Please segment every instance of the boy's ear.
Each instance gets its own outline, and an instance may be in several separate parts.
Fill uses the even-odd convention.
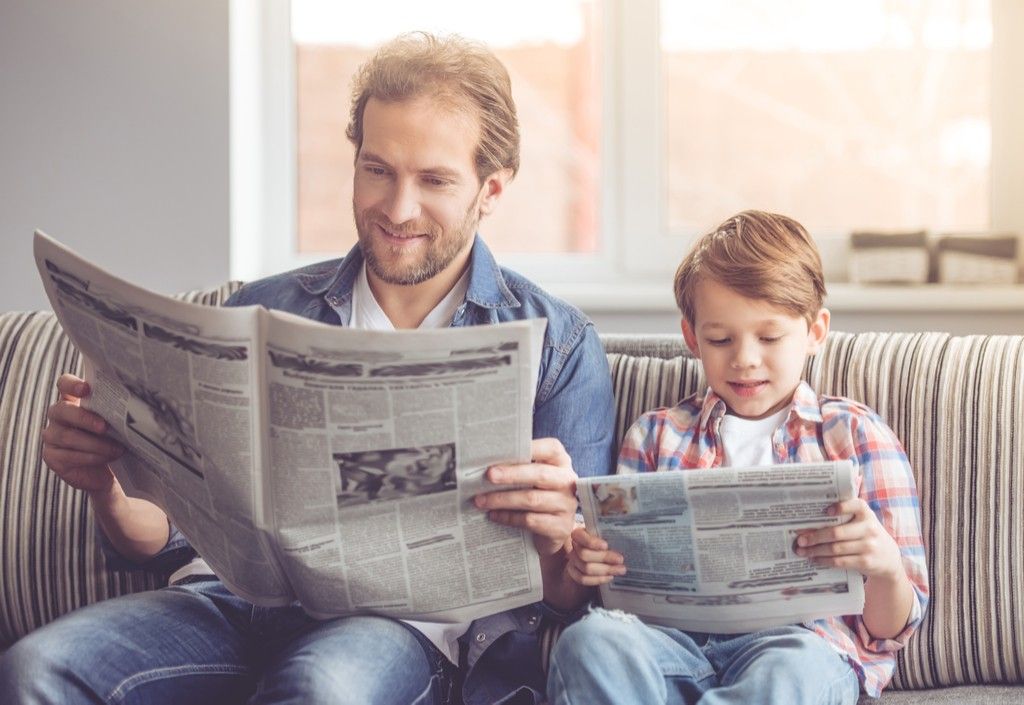
[[[681,328],[684,340],[694,358],[700,359],[700,351],[696,336],[691,325],[684,316],[681,320]]]
[[[826,308],[821,308],[811,323],[808,332],[808,343],[807,354],[812,355],[817,353],[825,342],[829,330],[830,322],[830,311]]]

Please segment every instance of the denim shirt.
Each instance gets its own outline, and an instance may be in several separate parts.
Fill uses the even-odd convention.
[[[464,302],[456,310],[451,325],[460,327],[543,317],[547,319],[534,407],[533,438],[556,437],[564,444],[578,476],[610,475],[614,466],[614,406],[608,362],[593,325],[578,309],[552,296],[518,274],[500,266],[478,235],[471,250],[469,283]],[[520,692],[519,698],[533,695],[533,702],[542,702],[546,679],[541,667],[538,631],[544,619],[564,620],[569,617],[539,602],[476,620],[461,641],[469,669],[465,676],[464,697],[467,705],[498,703]],[[247,284],[224,302],[228,306],[260,305],[335,325],[347,325],[350,317],[353,289],[364,260],[358,245],[345,258],[323,262]],[[167,546],[144,566],[164,570],[182,565],[196,555],[179,531],[173,528]]]

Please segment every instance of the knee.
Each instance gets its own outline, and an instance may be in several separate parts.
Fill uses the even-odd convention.
[[[597,609],[566,629],[560,636],[552,652],[551,661],[552,668],[579,671],[602,671],[633,657],[639,656],[637,645],[637,631],[645,626],[634,616],[619,612],[613,612]]]
[[[67,689],[60,684],[67,682],[72,674],[74,660],[64,639],[48,639],[45,630],[25,636],[0,656],[0,692],[11,698],[10,702],[18,703],[49,702],[59,701],[59,695]]]

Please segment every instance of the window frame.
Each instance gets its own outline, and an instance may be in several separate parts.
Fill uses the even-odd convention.
[[[673,303],[667,295],[675,265],[697,232],[669,229],[661,197],[666,191],[661,100],[660,0],[601,0],[603,60],[600,246],[597,253],[501,254],[502,264],[518,271],[555,293],[589,310],[670,310]],[[230,0],[230,151],[231,197],[230,276],[249,280],[342,255],[300,254],[297,250],[297,153],[294,50],[291,43],[289,0]],[[1024,34],[1024,4],[1009,0],[991,0],[993,22],[991,92],[990,230],[1024,233],[1024,199],[1018,199],[1014,185],[1024,181],[1024,95],[1015,84],[1024,71],[1024,43],[1015,40]],[[819,231],[816,236],[830,284],[845,279],[847,233]],[[640,248],[635,233],[653,233]],[[1018,258],[1024,264],[1024,241]],[[479,228],[486,238],[486,219]]]

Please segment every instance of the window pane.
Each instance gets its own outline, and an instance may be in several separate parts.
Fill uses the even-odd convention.
[[[455,33],[486,43],[509,69],[522,133],[521,170],[503,196],[495,213],[479,226],[492,248],[504,252],[596,252],[599,231],[600,113],[601,103],[599,2],[592,0],[525,0],[502,7],[480,2],[377,2],[360,7],[356,23],[348,4],[324,0],[292,0],[292,31],[296,64],[299,251],[304,252],[336,252],[345,250],[357,240],[351,212],[353,150],[344,134],[348,119],[351,77],[378,45],[400,33],[420,29],[442,34]]]
[[[795,216],[814,232],[841,232],[854,229],[982,230],[989,226],[990,96],[991,15],[988,0],[796,0],[792,2],[663,0],[661,4],[663,92],[667,131],[668,220],[671,228],[704,228],[743,208],[763,208]]]

